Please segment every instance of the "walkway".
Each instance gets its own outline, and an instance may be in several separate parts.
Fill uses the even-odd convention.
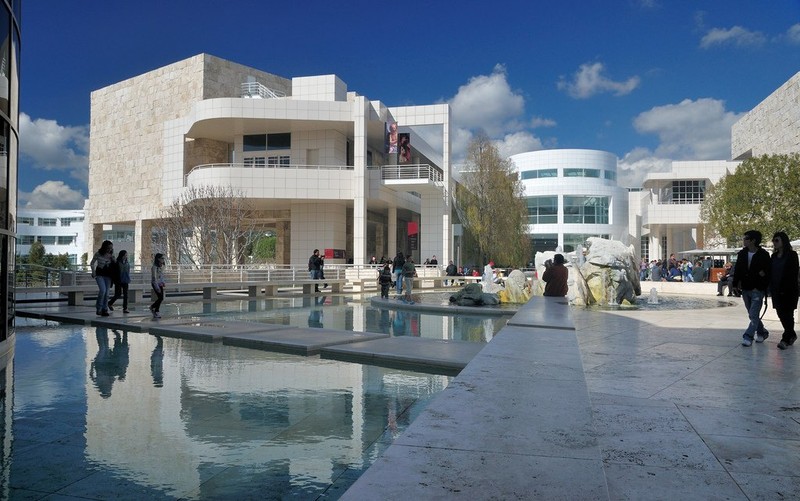
[[[348,491],[343,499],[736,499],[798,499],[800,489],[800,345],[785,351],[775,349],[781,331],[778,322],[766,322],[773,335],[765,343],[746,348],[739,345],[746,318],[743,307],[736,305],[708,310],[613,312],[569,310],[576,330],[509,327],[503,330],[428,407],[409,428]],[[566,328],[563,314],[552,315]],[[577,374],[573,352],[579,353]]]

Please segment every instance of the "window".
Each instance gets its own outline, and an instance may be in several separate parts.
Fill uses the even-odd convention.
[[[581,196],[564,196],[564,223],[595,224],[608,224],[609,220],[609,197]]]
[[[558,205],[558,196],[542,196],[540,197],[527,197],[528,215],[528,224],[540,224],[557,223]]]
[[[608,239],[608,234],[564,234],[564,252],[573,252],[579,248],[583,248],[584,244],[589,237],[598,237]]]
[[[290,156],[285,155],[283,156],[272,156],[268,157],[267,161],[267,165],[271,167],[288,167],[290,164]]]
[[[641,236],[640,243],[640,253],[641,257],[649,261],[649,236],[645,235],[646,236]]]
[[[244,167],[252,167],[261,168],[265,167],[266,163],[266,157],[260,156],[262,157],[250,157],[244,158]]]
[[[266,149],[269,151],[282,150],[286,150],[291,148],[291,133],[278,133],[276,134],[267,134],[267,140]]]
[[[71,223],[76,223],[83,222],[85,218],[79,217],[64,217],[62,218],[61,219],[61,226],[63,227],[70,226],[73,224]]]
[[[705,180],[681,180],[672,182],[672,189],[671,200],[673,204],[698,204],[703,202],[704,198],[705,184]]]
[[[74,243],[75,237],[73,236],[58,236],[57,239],[57,245],[71,245]]]
[[[34,218],[32,217],[19,217],[18,220],[18,225],[27,225],[34,226]]]
[[[56,225],[56,218],[39,218],[38,221],[38,226],[43,227],[55,227]]]
[[[521,179],[533,179],[544,178],[557,177],[557,169],[553,168],[549,169],[544,169],[521,171]]]
[[[604,178],[607,180],[616,181],[617,177],[617,173],[615,171],[605,170],[604,171]]]
[[[243,152],[258,151],[266,151],[267,141],[267,135],[263,134],[259,135],[243,135]]]
[[[36,238],[32,235],[21,235],[17,238],[19,238],[19,244],[22,245],[30,245],[34,243],[35,239]]]
[[[564,177],[581,177],[600,178],[600,171],[597,169],[575,168],[564,168]]]
[[[44,245],[55,245],[56,241],[56,236],[38,236],[38,241]]]

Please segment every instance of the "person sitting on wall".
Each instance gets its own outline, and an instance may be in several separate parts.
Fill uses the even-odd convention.
[[[544,292],[544,296],[559,297],[563,297],[567,295],[568,289],[568,269],[564,266],[565,260],[563,254],[555,254],[552,261],[548,259],[545,263],[545,270],[542,276],[542,280],[546,283]]]

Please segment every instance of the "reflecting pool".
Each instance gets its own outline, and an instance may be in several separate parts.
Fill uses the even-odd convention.
[[[233,347],[101,328],[52,324],[18,318],[15,359],[0,376],[4,391],[2,401],[2,497],[37,498],[52,494],[99,499],[317,499],[334,499],[341,495],[450,381],[446,377]],[[381,326],[380,311],[375,319],[365,316],[363,322]],[[333,316],[323,307],[322,324]],[[296,319],[288,312],[281,319],[292,323]],[[228,310],[232,318],[240,313]]]

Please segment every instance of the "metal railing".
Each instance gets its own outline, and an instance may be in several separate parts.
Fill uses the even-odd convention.
[[[285,97],[285,93],[271,89],[258,82],[246,82],[241,84],[241,98],[252,98],[267,99]]]
[[[313,165],[291,164],[275,164],[255,165],[240,163],[214,163],[210,164],[203,164],[193,167],[184,177],[184,186],[187,186],[189,176],[199,170],[216,169],[247,168],[245,169],[279,169],[302,170],[333,170],[337,171],[348,170],[353,170],[354,166],[340,165]]]
[[[412,165],[387,165],[382,167],[381,171],[382,179],[388,180],[426,179],[437,182],[443,181],[443,170],[428,164],[414,164]]]

